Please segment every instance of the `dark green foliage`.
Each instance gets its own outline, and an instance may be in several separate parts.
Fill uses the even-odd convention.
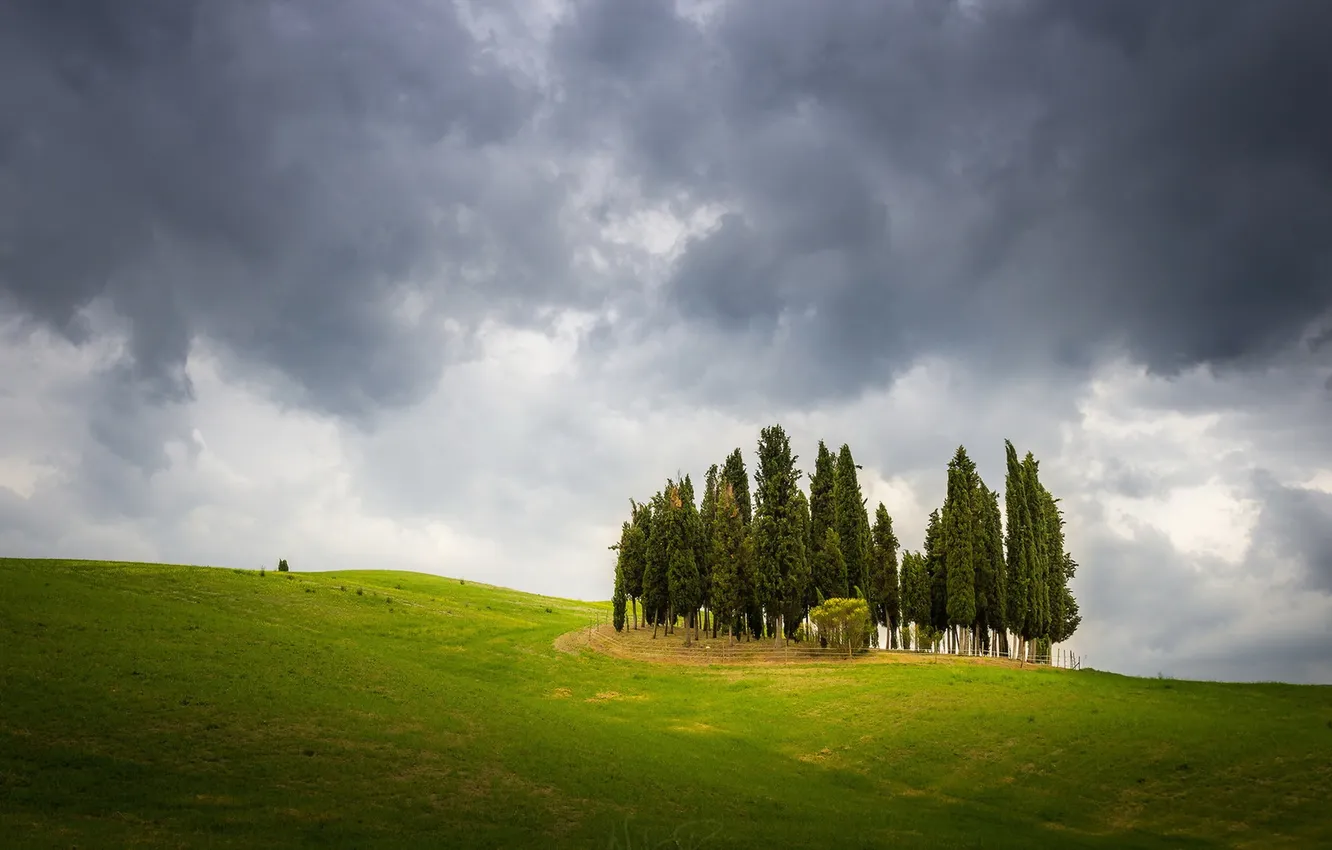
[[[847,570],[839,536],[835,528],[827,528],[824,533],[824,539],[815,557],[819,574],[829,577],[830,584],[827,589],[820,588],[823,598],[846,598],[852,596],[847,581]]]
[[[667,576],[669,607],[672,614],[685,618],[686,632],[686,643],[688,643],[692,618],[702,601],[702,584],[697,564],[698,530],[698,514],[692,502],[692,490],[686,477],[683,485],[668,488],[665,497],[665,518],[660,532],[667,548]]]
[[[1028,632],[1025,636],[1040,638],[1048,635],[1050,624],[1049,573],[1049,521],[1047,497],[1039,483],[1038,463],[1029,451],[1022,462],[1022,471],[1025,495],[1028,501],[1030,522],[1028,533],[1031,545],[1028,615]]]
[[[621,559],[617,559],[615,574],[614,590],[612,599],[613,607],[613,625],[616,632],[623,631],[626,619],[626,603],[625,580]],[[630,527],[629,522],[624,524],[626,534]]]
[[[895,639],[895,633],[900,620],[900,593],[898,571],[898,549],[900,544],[894,533],[892,520],[883,503],[878,504],[872,534],[872,549],[870,569],[871,595],[875,603],[873,614],[876,623],[888,626],[890,645]]]
[[[1054,624],[1054,628],[1051,636],[1054,641],[1059,642],[1065,641],[1072,636],[1080,624],[1081,618],[1078,604],[1067,584],[1072,579],[1076,572],[1077,564],[1069,554],[1065,552],[1062,562],[1062,569],[1064,585],[1060,590],[1062,598],[1062,619]]]
[[[662,492],[657,492],[649,504],[650,517],[648,521],[650,531],[646,547],[647,555],[642,590],[642,604],[646,623],[654,625],[654,634],[658,625],[664,625],[669,601],[668,571],[671,549],[669,544],[666,523],[666,500]],[[673,489],[673,484],[668,481],[668,489]]]
[[[745,526],[731,486],[728,481],[718,492],[710,560],[713,565],[712,594],[712,606],[719,623],[725,626],[729,635],[734,635],[745,607],[749,592],[749,576],[752,566],[752,542]]]
[[[922,552],[903,552],[901,571],[901,602],[903,623],[913,623],[921,627],[930,625],[932,621],[931,580],[926,567],[926,561]]]
[[[947,621],[949,625],[970,626],[976,619],[976,600],[977,548],[980,526],[978,512],[974,504],[977,488],[975,467],[967,455],[964,447],[959,446],[948,468],[948,480],[947,493],[940,521],[942,535],[942,557],[945,576]]]
[[[946,575],[942,553],[942,535],[939,509],[934,509],[928,520],[922,556],[924,561],[924,570],[929,579],[930,597],[930,624],[937,629],[944,629],[947,625]]]
[[[748,526],[752,519],[750,482],[740,447],[736,448],[727,458],[720,478],[732,487],[737,507],[745,525]]]
[[[836,511],[833,495],[834,489],[835,459],[823,441],[819,440],[815,469],[810,479],[810,488],[809,501],[811,520],[809,539],[812,553],[818,553],[825,538],[827,529],[835,527]],[[830,588],[825,585],[819,585],[826,595]],[[821,577],[815,576],[815,584],[819,583]]]
[[[701,540],[701,548],[699,567],[702,584],[702,597],[704,605],[710,605],[712,577],[714,569],[712,562],[712,554],[718,501],[719,475],[719,467],[714,463],[706,472],[703,500],[700,510]]]
[[[1028,506],[1021,467],[1017,458],[1016,450],[1011,441],[1005,440],[1006,463],[1005,496],[1006,530],[1005,536],[1007,600],[1005,621],[1007,628],[1019,634],[1028,636],[1029,585],[1031,576],[1030,551],[1026,530],[1029,524],[1027,513]]]
[[[799,472],[795,465],[797,458],[791,451],[788,437],[780,424],[762,428],[758,448],[758,462],[755,473],[756,497],[754,525],[755,550],[758,569],[758,595],[768,624],[774,625],[777,617],[798,601],[787,598],[793,587],[792,574],[803,570],[806,552],[798,515],[800,509],[797,500]]]
[[[797,488],[795,494],[794,518],[798,537],[804,545],[804,556],[795,560],[786,579],[786,585],[783,595],[786,601],[785,618],[787,636],[792,637],[812,602],[812,566],[808,546],[811,519],[808,501],[803,492]]]
[[[868,521],[865,515],[865,504],[858,481],[855,463],[848,445],[843,444],[837,456],[834,469],[833,499],[835,510],[834,525],[837,531],[846,568],[848,588],[857,587],[864,588],[868,586],[867,557],[869,548]]]
[[[285,573],[289,571],[289,567],[286,559],[280,559],[277,567],[277,571]]]
[[[983,629],[992,629],[1001,633],[1005,630],[1006,598],[1006,577],[1001,520],[997,492],[990,490],[980,483],[981,530],[981,550],[979,554],[977,585],[978,624]]]

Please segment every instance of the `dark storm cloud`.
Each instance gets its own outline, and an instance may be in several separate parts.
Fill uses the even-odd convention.
[[[429,333],[405,327],[392,308],[404,285],[422,286],[454,315],[475,314],[482,302],[530,291],[541,268],[544,285],[558,278],[562,251],[522,215],[547,221],[551,202],[541,181],[509,185],[491,178],[505,169],[488,157],[522,130],[537,99],[528,85],[505,70],[462,28],[450,3],[268,2],[219,3],[160,0],[133,3],[23,1],[0,5],[0,292],[8,306],[36,316],[76,339],[87,337],[78,310],[102,295],[130,322],[130,364],[137,380],[165,399],[189,395],[182,366],[194,334],[216,337],[243,357],[275,367],[294,380],[312,407],[356,415],[416,398],[438,371],[440,358]]]
[[[1332,302],[1332,117],[1319,105],[1332,87],[1331,6],[1318,0],[1262,3],[1178,2],[805,3],[798,0],[733,0],[701,28],[674,18],[669,0],[583,3],[555,43],[565,87],[590,140],[613,140],[625,171],[650,182],[649,192],[723,202],[733,211],[710,232],[691,239],[665,292],[680,316],[726,330],[763,330],[776,358],[815,357],[803,393],[843,394],[882,380],[894,363],[927,348],[961,351],[994,364],[1050,360],[1084,368],[1111,347],[1122,346],[1154,371],[1169,374],[1199,363],[1245,368],[1284,355]],[[791,317],[784,336],[775,316]]]

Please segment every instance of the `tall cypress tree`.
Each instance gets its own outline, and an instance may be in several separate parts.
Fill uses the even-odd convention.
[[[1016,450],[1011,441],[1005,440],[1006,461],[1005,504],[1007,523],[1005,534],[1007,592],[1006,627],[1016,633],[1020,642],[1032,638],[1030,612],[1030,586],[1032,578],[1029,504],[1023,467],[1018,460]],[[1017,655],[1023,654],[1024,647],[1019,644]]]
[[[713,542],[717,514],[719,479],[719,467],[714,463],[708,470],[705,479],[705,489],[700,511],[701,527],[701,537],[703,556],[699,563],[700,574],[702,582],[702,604],[712,612],[712,586],[714,567],[712,562]],[[715,621],[715,610],[712,615]]]
[[[858,587],[862,592],[867,592],[868,581],[866,558],[868,538],[868,523],[865,517],[864,499],[858,482],[856,468],[849,445],[843,444],[838,454],[834,469],[833,497],[835,508],[834,524],[838,532],[847,573],[848,591],[853,594]]]
[[[647,536],[648,518],[650,514],[647,504],[639,505],[631,499],[632,514],[629,532],[621,537],[621,557],[625,572],[625,590],[633,610],[633,622],[635,630],[639,627],[638,603],[643,594],[643,581],[647,563]]]
[[[835,459],[823,440],[819,440],[815,468],[810,480],[810,490],[809,501],[811,517],[810,535],[811,551],[816,552],[821,548],[828,528],[835,527],[836,511],[833,495],[835,468]],[[826,581],[827,577],[815,575],[815,583],[827,597],[831,586],[819,583]]]
[[[648,525],[650,529],[646,549],[647,555],[643,583],[643,606],[645,617],[653,626],[653,638],[655,639],[659,625],[666,625],[666,615],[669,604],[669,591],[668,572],[671,550],[668,539],[669,535],[666,498],[660,490],[652,499],[647,508],[649,512]],[[673,482],[667,481],[667,490],[673,490]]]
[[[1046,638],[1050,629],[1049,566],[1048,536],[1049,522],[1046,497],[1039,482],[1038,464],[1031,452],[1027,452],[1022,464],[1024,490],[1028,506],[1029,525],[1025,532],[1029,538],[1031,568],[1028,586],[1029,597],[1028,610],[1029,622],[1026,637],[1035,638]]]
[[[943,567],[945,572],[947,621],[952,628],[955,642],[960,644],[957,640],[957,627],[961,626],[969,628],[975,623],[977,614],[976,595],[978,519],[974,504],[977,486],[975,468],[963,447],[959,446],[948,467],[948,481],[947,494],[941,517]]]
[[[795,492],[794,519],[798,536],[802,543],[803,555],[796,558],[788,575],[784,595],[787,601],[787,607],[785,611],[785,629],[787,638],[793,637],[813,601],[812,565],[808,549],[811,521],[808,499],[797,486]]]
[[[872,535],[871,584],[876,605],[875,618],[878,624],[887,627],[890,648],[896,648],[900,613],[900,592],[898,578],[898,553],[899,543],[894,533],[892,520],[884,505],[880,502],[877,507]]]
[[[1005,626],[1006,606],[1006,566],[1004,561],[1002,527],[997,492],[989,490],[982,483],[980,490],[981,524],[982,540],[977,594],[978,602],[978,623],[987,642],[991,629],[998,636],[1000,649],[1006,653]]]
[[[613,626],[616,632],[623,631],[626,619],[626,602],[624,554],[623,544],[631,528],[630,523],[626,521],[623,525],[621,543],[618,547],[619,551],[614,575],[613,608]]]
[[[760,599],[774,638],[778,636],[776,621],[794,601],[785,597],[792,589],[791,575],[802,568],[800,562],[805,559],[805,545],[796,516],[797,508],[796,495],[800,473],[795,464],[797,457],[791,453],[789,438],[779,424],[762,428],[758,448],[758,462],[755,473],[756,499],[754,524],[755,548],[758,561]]]
[[[845,582],[846,567],[839,536],[834,528],[827,528],[825,532],[825,536],[819,552],[816,558],[823,562],[821,568],[826,574],[843,576],[841,587],[834,586],[836,592],[826,598],[850,598]]]
[[[750,481],[740,448],[736,448],[726,459],[722,472],[721,478],[732,487],[737,507],[740,513],[744,525],[748,526],[752,520]]]
[[[718,491],[711,561],[713,565],[713,603],[715,611],[715,623],[724,624],[728,637],[728,643],[732,642],[746,601],[746,576],[749,571],[752,545],[730,483],[726,482]]]
[[[946,574],[942,552],[943,545],[939,509],[935,509],[930,515],[927,525],[922,555],[924,572],[928,578],[930,593],[930,626],[941,631],[948,627],[947,609]]]
[[[676,615],[684,618],[686,646],[691,643],[691,630],[695,624],[694,617],[701,600],[701,584],[696,557],[697,530],[692,526],[697,517],[696,510],[690,511],[692,492],[682,486],[669,489],[667,494],[669,551],[668,560],[668,582],[671,611],[668,617],[673,620]]]
[[[908,552],[903,553],[901,582],[902,592],[902,618],[904,623],[914,623],[918,630],[932,626],[931,580],[926,568],[926,560],[923,552]]]

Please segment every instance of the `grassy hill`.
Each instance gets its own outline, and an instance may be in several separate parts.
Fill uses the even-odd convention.
[[[1093,847],[1332,846],[1332,688],[1145,680],[1089,671],[1021,670],[961,662],[898,664],[850,662],[720,666],[653,664],[586,651],[562,652],[552,642],[608,608],[417,574],[378,572],[298,574],[97,562],[0,560],[0,836],[20,847],[650,847]]]

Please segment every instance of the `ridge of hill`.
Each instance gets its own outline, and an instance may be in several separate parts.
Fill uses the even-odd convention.
[[[1332,845],[1326,802],[1332,789],[1332,688],[1273,684],[1227,684],[1132,678],[1107,673],[945,663],[651,664],[555,643],[608,611],[605,603],[576,602],[423,574],[378,571],[291,573],[104,562],[0,559],[0,831],[19,846],[400,847],[705,847],[1307,847]]]

